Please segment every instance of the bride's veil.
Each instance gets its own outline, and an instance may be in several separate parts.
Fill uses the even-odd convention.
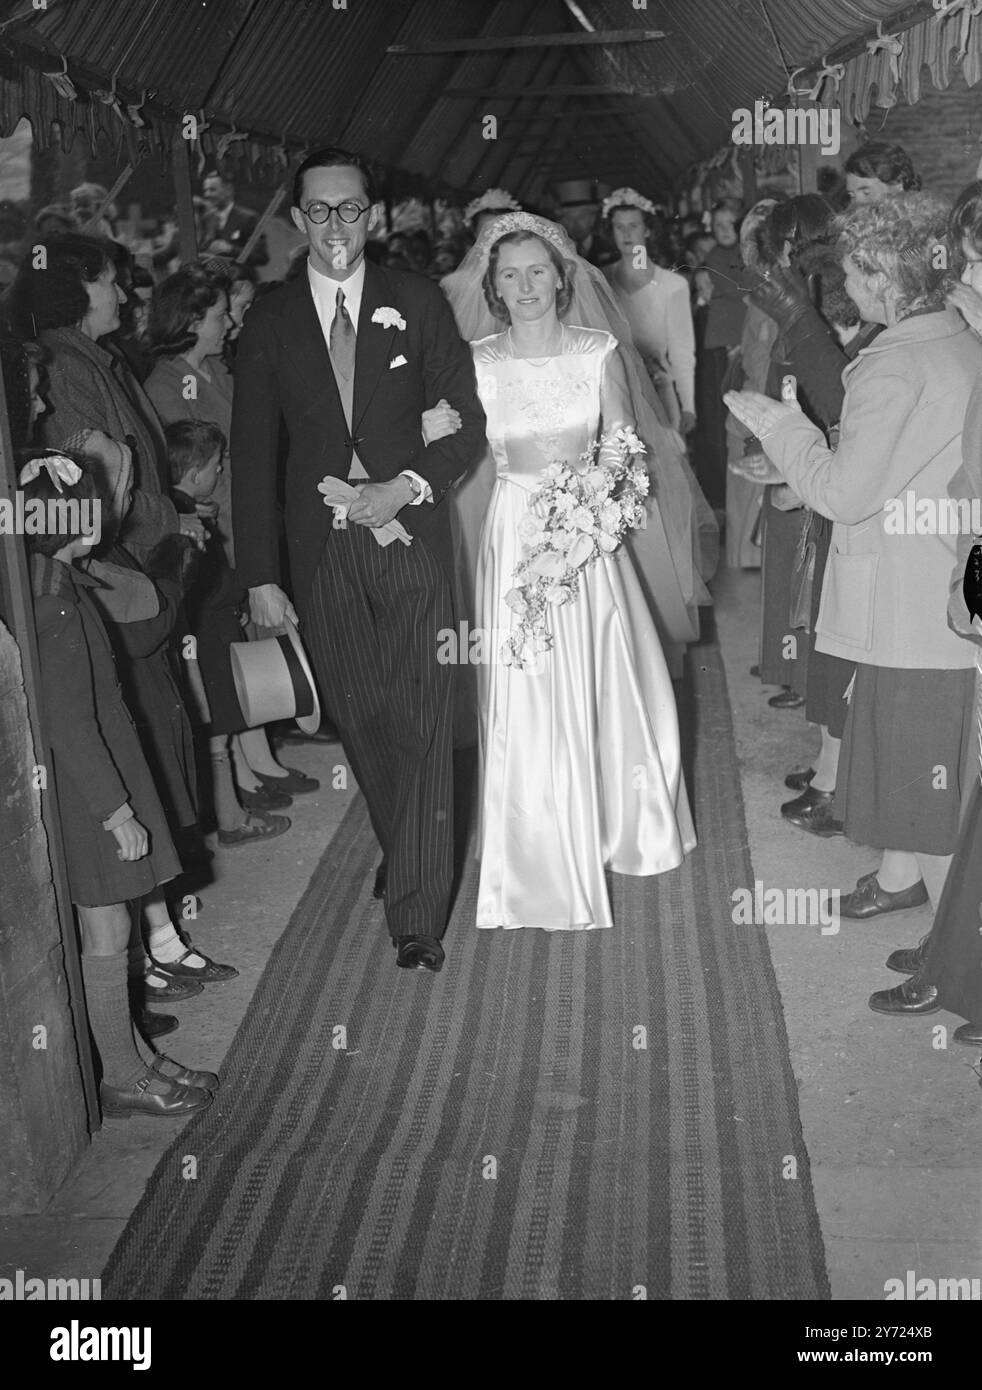
[[[501,236],[517,230],[530,231],[558,248],[567,264],[574,295],[564,319],[568,324],[612,332],[619,342],[638,434],[646,445],[651,487],[646,531],[629,531],[627,543],[665,641],[677,644],[695,641],[699,630],[697,605],[712,603],[706,584],[716,569],[719,551],[719,527],[688,463],[682,438],[667,422],[661,402],[632,342],[630,327],[603,273],[577,254],[568,234],[556,223],[526,212],[508,213],[487,225],[456,271],[441,282],[453,310],[461,336],[469,343],[503,331],[504,324],[493,316],[485,299],[482,283],[492,245]],[[449,495],[462,616],[474,622],[474,580],[480,536],[496,474],[490,449],[483,460]],[[665,589],[666,567],[675,571],[675,603]]]

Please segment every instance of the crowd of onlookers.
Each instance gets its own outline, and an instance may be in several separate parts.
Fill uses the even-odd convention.
[[[859,148],[811,194],[762,196],[750,207],[723,197],[703,217],[666,220],[649,200],[630,187],[611,193],[602,210],[577,205],[562,219],[582,255],[603,266],[671,422],[687,439],[696,476],[725,528],[727,564],[762,571],[759,653],[753,668],[777,711],[801,710],[819,742],[807,765],[789,770],[781,815],[798,830],[824,839],[844,835],[879,852],[879,864],[838,899],[841,917],[858,922],[927,905],[934,913],[933,929],[922,941],[893,951],[886,964],[909,979],[870,998],[875,1011],[909,1017],[947,1008],[967,1020],[954,1033],[959,1042],[982,1047],[982,857],[978,853],[982,708],[982,628],[962,592],[967,563],[982,530],[977,524],[982,487],[982,181],[969,186],[953,206],[926,193],[904,149],[873,142]],[[978,603],[982,610],[982,563],[976,559]]]
[[[704,217],[667,220],[633,189],[618,190],[605,210],[585,199],[558,212],[579,253],[603,268],[673,427],[687,437],[698,478],[724,524],[730,566],[763,569],[759,676],[777,709],[802,709],[822,740],[811,765],[789,771],[783,816],[804,833],[846,836],[882,851],[881,864],[841,900],[842,915],[860,920],[930,902],[936,913],[930,938],[889,958],[910,979],[870,1001],[885,1012],[918,1014],[946,1006],[967,1019],[960,1040],[982,1044],[981,870],[974,837],[979,815],[975,670],[982,633],[965,606],[959,579],[974,538],[928,531],[894,534],[883,522],[891,501],[912,490],[929,499],[982,497],[982,184],[971,185],[953,210],[924,194],[903,150],[872,145],[850,157],[843,185],[819,194],[762,198],[749,210],[724,199]],[[108,1113],[186,1114],[209,1103],[217,1079],[169,1061],[145,1043],[179,1024],[147,1006],[182,1000],[238,973],[197,951],[176,904],[182,872],[210,858],[202,834],[214,829],[219,853],[288,833],[291,798],[318,790],[317,781],[280,762],[282,730],[248,726],[230,673],[230,644],[264,639],[236,577],[228,462],[237,337],[250,304],[279,283],[257,278],[268,253],[262,230],[218,174],[206,178],[198,257],[183,264],[172,234],[145,265],[114,238],[102,190],[85,185],[69,209],[39,213],[30,257],[22,258],[7,294],[0,356],[21,485],[27,497],[100,499],[104,526],[98,546],[81,535],[30,536],[46,728],[54,752],[69,877],[82,928],[84,980]],[[467,219],[467,232],[435,243],[421,230],[371,243],[371,254],[390,266],[443,278],[500,208],[485,197]]]
[[[318,791],[319,782],[280,761],[279,728],[251,727],[241,708],[230,661],[230,645],[266,636],[250,622],[245,593],[236,580],[227,466],[236,338],[257,287],[252,266],[209,252],[149,285],[126,248],[109,238],[63,228],[38,239],[7,294],[0,356],[21,488],[28,500],[90,500],[102,504],[98,540],[62,531],[29,537],[41,666],[44,724],[53,752],[70,889],[79,914],[86,1000],[103,1070],[102,1100],[105,1113],[185,1114],[209,1104],[217,1078],[168,1061],[145,1041],[175,1030],[179,1019],[147,1007],[186,999],[239,973],[196,950],[185,919],[189,879],[213,857],[203,836],[215,830],[218,854],[288,833],[292,798]]]
[[[778,710],[801,710],[821,741],[806,765],[788,771],[782,817],[800,831],[826,839],[842,835],[879,852],[879,864],[839,899],[842,918],[858,922],[927,905],[935,916],[930,934],[893,952],[886,964],[909,979],[870,997],[873,1010],[904,1017],[948,1009],[964,1018],[955,1039],[982,1046],[982,946],[978,926],[982,892],[978,847],[980,774],[978,658],[982,632],[962,590],[982,488],[982,181],[968,186],[953,207],[926,192],[903,149],[875,144],[859,149],[845,166],[849,205],[839,210],[821,194],[762,199],[718,239],[704,264],[714,278],[705,340],[718,355],[714,384],[731,410],[725,423],[727,548],[731,565],[762,568],[760,649],[753,673],[778,691],[767,702]],[[713,324],[724,275],[722,296],[733,300]]]

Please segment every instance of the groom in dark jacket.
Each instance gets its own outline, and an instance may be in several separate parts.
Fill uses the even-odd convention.
[[[372,173],[360,156],[334,148],[309,154],[295,177],[292,216],[309,241],[308,268],[296,280],[257,303],[246,318],[237,351],[231,445],[236,571],[249,589],[253,621],[273,627],[298,618],[325,698],[366,801],[384,855],[376,880],[401,967],[440,970],[452,872],[452,667],[438,662],[439,631],[453,626],[452,549],[445,494],[483,452],[486,419],[478,401],[471,356],[439,287],[419,275],[375,266],[365,260],[364,245],[379,216]],[[290,436],[284,483],[286,531],[294,607],[279,585],[277,517],[277,449],[281,417]],[[421,436],[421,413],[445,397],[461,415],[460,431],[426,447]],[[340,529],[317,487],[327,476],[349,482],[359,490]],[[412,538],[382,545],[377,530],[396,518]]]

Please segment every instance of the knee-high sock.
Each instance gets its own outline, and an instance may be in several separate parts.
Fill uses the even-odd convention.
[[[103,1067],[103,1079],[108,1085],[122,1087],[131,1085],[144,1073],[145,1065],[138,1049],[131,1020],[128,993],[128,952],[124,950],[107,956],[82,955],[82,973],[91,1028]]]

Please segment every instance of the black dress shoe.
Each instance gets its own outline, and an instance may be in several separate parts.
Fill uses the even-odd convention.
[[[843,834],[843,822],[834,818],[832,814],[835,796],[835,792],[824,792],[808,787],[799,797],[782,805],[781,814],[790,823],[801,829],[818,836],[827,837]]]
[[[141,991],[144,1003],[175,1003],[194,997],[203,992],[203,985],[192,979],[173,979],[153,971],[152,976],[162,981],[162,984],[153,984],[151,976],[144,976]]]
[[[780,692],[768,699],[769,706],[776,709],[798,709],[804,704],[804,697],[788,687],[784,687]]]
[[[408,935],[392,939],[397,952],[397,965],[402,968],[411,969],[424,969],[438,974],[442,967],[446,956],[440,943],[436,938],[421,935]]]
[[[293,803],[292,796],[261,784],[259,788],[253,791],[238,790],[238,798],[243,809],[247,811],[275,811],[289,808]]]
[[[324,720],[315,734],[307,734],[291,722],[274,735],[274,742],[297,745],[307,743],[336,743],[340,741],[340,735],[333,725]]]
[[[266,789],[274,791],[279,794],[287,794],[291,796],[313,793],[319,790],[320,784],[318,779],[310,777],[296,769],[284,768],[285,776],[277,776],[273,777],[260,773],[255,774]]]
[[[916,976],[895,987],[873,993],[869,999],[869,1007],[875,1011],[886,1014],[917,1016],[937,1012],[942,1008],[938,990],[935,986],[917,982]]]
[[[158,1077],[178,1084],[211,1092],[215,1091],[219,1085],[219,1079],[216,1074],[206,1071],[195,1070],[184,1067],[165,1055],[158,1052],[149,1064],[149,1069]]]
[[[196,982],[201,986],[207,983],[225,982],[238,977],[239,971],[231,965],[214,962],[195,947],[190,946],[178,960],[170,962],[159,962],[151,957],[155,974],[176,980]],[[185,959],[193,954],[203,959],[204,965],[196,967],[184,964]]]
[[[815,775],[815,769],[810,767],[805,769],[794,771],[788,774],[784,780],[784,786],[800,793],[805,791],[810,784]]]
[[[207,1090],[182,1084],[172,1078],[158,1075],[149,1067],[147,1072],[130,1087],[115,1087],[102,1083],[100,1087],[100,1100],[104,1116],[126,1118],[135,1115],[155,1117],[183,1117],[208,1107],[214,1098]],[[158,1083],[159,1090],[149,1090],[151,1082]]]
[[[387,860],[383,859],[376,872],[372,894],[373,898],[378,899],[384,899],[387,885]]]
[[[179,1029],[180,1021],[176,1016],[169,1014],[152,1012],[146,1008],[135,1015],[135,1021],[137,1026],[146,1039],[150,1040],[170,1033]]]
[[[840,904],[840,917],[863,920],[887,913],[920,906],[928,902],[928,895],[922,879],[909,888],[895,892],[889,892],[881,888],[875,872],[859,878],[855,889],[841,897]]]
[[[894,951],[887,957],[886,967],[898,973],[910,975],[916,975],[922,966],[927,942],[929,938],[925,935],[915,948],[901,948]]]
[[[968,1022],[957,1028],[952,1036],[954,1041],[971,1046],[982,1046],[982,1023]]]

